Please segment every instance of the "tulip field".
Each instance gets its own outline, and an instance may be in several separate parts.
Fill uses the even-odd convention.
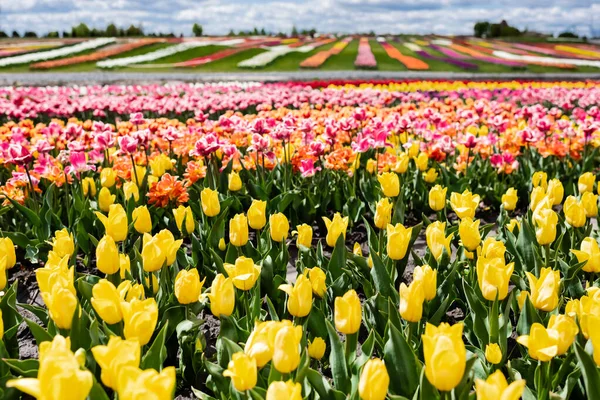
[[[430,400],[597,399],[600,391],[600,261],[597,178],[600,162],[600,82],[315,81],[309,82],[26,87],[0,87],[0,398],[49,400],[234,399]],[[360,64],[370,68],[374,57],[361,40]],[[324,50],[309,63],[316,65],[338,50]],[[386,45],[390,54],[418,66],[418,59],[406,58]]]

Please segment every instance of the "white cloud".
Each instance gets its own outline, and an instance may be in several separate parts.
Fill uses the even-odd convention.
[[[83,21],[92,27],[103,27],[112,22],[122,26],[141,23],[146,31],[170,31],[187,34],[191,33],[191,25],[195,22],[201,23],[208,34],[224,34],[231,30],[262,28],[275,32],[280,31],[289,32],[294,25],[300,29],[313,27],[322,32],[339,32],[374,31],[378,33],[415,33],[470,34],[474,23],[481,20],[498,21],[505,19],[511,24],[520,28],[552,33],[573,29],[583,34],[590,34],[591,15],[600,15],[600,4],[594,4],[589,0],[530,0],[526,2],[515,0],[500,0],[490,4],[475,0],[285,0],[180,0],[160,1],[138,0],[21,0],[5,2],[1,10],[0,29],[7,31],[17,30],[21,31],[34,29],[41,33],[53,30],[69,30],[72,25]],[[600,21],[596,21],[596,30],[600,35]]]

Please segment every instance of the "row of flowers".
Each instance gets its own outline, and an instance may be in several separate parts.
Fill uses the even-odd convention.
[[[377,63],[375,57],[372,52],[368,37],[362,37],[359,41],[358,53],[356,58],[354,64],[357,68],[377,68]]]
[[[429,69],[428,64],[421,60],[417,58],[405,55],[400,52],[400,50],[386,41],[386,39],[382,37],[378,37],[377,40],[384,49],[386,53],[390,58],[395,59],[402,63],[407,69],[412,70],[425,70]]]
[[[29,53],[0,59],[0,67],[5,67],[13,65],[26,64],[50,60],[75,54],[85,51],[95,49],[115,42],[116,38],[97,38],[75,44],[70,46],[66,46],[55,49],[44,51]]]
[[[322,66],[330,57],[338,54],[345,49],[348,44],[352,41],[352,37],[345,37],[333,45],[330,49],[321,51],[307,58],[300,63],[300,67],[305,68],[318,68]]]
[[[330,43],[334,39],[320,39],[304,43],[297,43],[286,45],[275,46],[267,48],[264,52],[260,53],[255,56],[248,59],[244,60],[237,64],[240,68],[261,68],[265,67],[280,57],[293,52],[307,53],[312,51],[319,47]]]

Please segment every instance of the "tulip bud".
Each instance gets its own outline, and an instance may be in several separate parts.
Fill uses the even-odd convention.
[[[450,391],[456,387],[461,382],[466,366],[466,352],[465,345],[462,339],[463,323],[458,323],[451,326],[446,323],[442,323],[437,327],[428,323],[426,323],[425,334],[422,336],[425,367],[425,374],[429,382],[440,391]]]
[[[405,258],[412,235],[412,228],[406,228],[401,224],[399,223],[395,225],[387,224],[387,244],[386,248],[389,258],[393,260],[400,260]]]
[[[254,200],[253,201],[248,211],[249,224],[252,229],[259,230],[263,228],[266,224],[266,205],[267,205],[266,201]]]
[[[283,399],[290,400],[302,400],[302,385],[299,383],[294,383],[291,379],[285,382],[281,381],[275,381],[271,383],[268,388],[266,396],[266,400],[279,400]]]
[[[533,215],[534,224],[536,228],[536,237],[538,244],[542,246],[547,244],[551,244],[555,240],[556,236],[556,228],[558,221],[558,216],[553,210],[549,209],[541,209]]]
[[[121,307],[123,315],[124,327],[123,332],[127,340],[137,340],[142,347],[149,342],[153,334],[157,324],[158,318],[158,306],[153,297],[145,300],[140,300],[134,299],[130,302],[125,301],[121,302]]]
[[[304,274],[307,275],[310,281],[313,293],[315,295],[321,298],[325,295],[326,289],[326,275],[323,270],[318,267],[309,268],[305,269]]]
[[[95,197],[97,192],[96,184],[93,178],[89,177],[85,177],[87,178],[82,179],[81,184],[84,197]]]
[[[475,389],[477,396],[477,400],[495,400],[499,399],[506,400],[516,400],[520,399],[524,390],[526,382],[524,379],[520,379],[513,382],[509,385],[500,369],[493,373],[486,380],[478,379],[475,380]]]
[[[510,282],[510,278],[514,270],[514,262],[507,265],[505,263],[504,258],[489,258],[481,257],[478,258],[476,267],[478,283],[483,296],[487,300],[494,301],[497,295],[499,300],[503,300],[508,295],[508,287]]]
[[[271,237],[273,241],[278,242],[282,242],[287,238],[289,230],[289,222],[286,216],[282,213],[277,213],[271,215],[269,219],[270,231]]]
[[[563,205],[563,210],[567,223],[573,227],[576,228],[582,227],[586,221],[586,214],[585,209],[582,203],[577,200],[574,196],[568,196]]]
[[[460,221],[459,228],[459,235],[463,246],[469,251],[475,251],[479,245],[481,241],[481,236],[479,230],[480,220],[475,220],[474,222],[471,218],[467,217]]]
[[[401,153],[397,158],[397,160],[395,164],[391,168],[393,172],[400,174],[404,174],[407,170],[409,166],[409,162],[410,160],[409,156],[405,153]]]
[[[519,227],[520,230],[520,223],[518,219],[513,218],[506,224],[506,228],[512,233],[514,233],[514,231],[515,227]]]
[[[179,230],[183,234],[191,234],[195,228],[195,224],[193,214],[191,208],[180,205],[178,208],[173,210],[173,212],[176,224]],[[185,220],[185,232],[183,224]]]
[[[578,262],[585,262],[583,267],[583,271],[588,272],[595,273],[600,272],[600,249],[597,240],[591,237],[587,237],[582,240],[580,247],[580,250],[570,250],[577,258]]]
[[[235,215],[230,221],[229,228],[229,237],[230,243],[237,247],[245,246],[248,241],[248,220],[244,214],[240,213]]]
[[[437,291],[437,270],[433,270],[428,264],[423,266],[416,266],[413,272],[413,282],[417,281],[421,283],[423,289],[424,295],[424,300],[430,301],[434,299],[436,295]]]
[[[278,331],[275,338],[272,363],[276,370],[281,373],[289,373],[295,370],[298,366],[300,362],[300,343],[303,334],[302,330],[302,326],[285,326]]]
[[[517,338],[518,343],[528,348],[529,356],[534,359],[544,362],[549,361],[558,354],[558,339],[542,325],[536,322],[531,325],[529,335],[522,335]]]
[[[542,171],[538,171],[533,174],[532,179],[532,184],[534,188],[537,187],[542,187],[545,192],[547,189],[547,174]]]
[[[9,237],[0,237],[0,259],[6,257],[6,270],[13,268],[16,263],[16,254],[14,245],[12,241]]]
[[[502,361],[503,355],[501,350],[498,344],[496,343],[491,343],[487,345],[486,344],[485,353],[485,357],[488,362],[495,365],[500,363]]]
[[[592,192],[586,192],[582,195],[581,202],[583,205],[585,210],[585,214],[587,218],[595,218],[598,214],[598,196]]]
[[[424,175],[423,173],[423,178],[426,183],[433,183],[437,180],[438,176],[438,174],[435,168],[430,168]]]
[[[334,305],[334,320],[336,329],[340,332],[347,335],[357,333],[360,327],[362,318],[362,307],[357,293],[353,290],[350,290],[341,297],[336,297]]]
[[[111,236],[105,235],[98,243],[96,250],[96,266],[103,274],[111,275],[119,271],[120,267],[120,260],[117,245]]]
[[[71,329],[72,321],[78,306],[78,301],[74,291],[57,284],[51,287],[49,292],[42,292],[42,298],[48,309],[51,318],[59,329]]]
[[[308,350],[309,355],[311,358],[319,360],[322,359],[325,353],[326,349],[326,344],[324,340],[320,337],[317,337],[313,339],[315,340],[309,341]]]
[[[232,379],[233,385],[237,391],[242,392],[253,389],[256,385],[257,381],[257,367],[256,360],[242,352],[238,352],[233,354],[227,368],[223,373],[223,377],[229,377]]]
[[[117,175],[116,174],[112,168],[103,168],[100,174],[100,182],[102,187],[105,188],[110,188],[114,186]]]
[[[536,278],[532,273],[526,272],[531,292],[530,299],[535,308],[544,311],[549,312],[553,310],[557,307],[559,300],[558,292],[560,287],[560,272],[552,270],[551,268],[542,268],[540,272],[540,277]]]
[[[217,274],[213,281],[210,291],[207,295],[210,301],[211,312],[214,316],[219,317],[222,315],[226,316],[230,316],[233,312],[235,305],[235,289],[231,278],[226,278],[221,274]]]
[[[218,247],[220,251],[225,251],[226,249],[226,243],[223,237],[219,240]]]
[[[380,229],[385,229],[391,221],[393,204],[389,200],[388,198],[384,198],[379,200],[376,206],[376,210],[374,218],[374,222],[376,227]]]
[[[109,208],[108,217],[99,212],[95,213],[105,227],[106,235],[111,236],[115,242],[120,242],[126,239],[128,231],[128,220],[127,215],[123,207],[119,204],[112,204]]]
[[[443,253],[443,250],[446,249],[447,254],[450,255],[451,254],[450,243],[452,241],[453,235],[445,236],[445,223],[437,221],[428,226],[426,229],[426,239],[427,245],[431,253],[437,261],[439,260]]]
[[[120,268],[119,266],[120,272],[120,277],[122,280],[126,278],[126,272],[130,272],[131,271],[130,260],[129,255],[125,254],[119,254]]]
[[[313,233],[312,226],[305,224],[296,226],[297,231],[292,232],[297,234],[297,245],[309,248],[311,247]]]
[[[381,359],[375,358],[366,362],[361,373],[359,383],[359,395],[362,400],[383,400],[386,398],[390,380],[385,364]]]
[[[422,316],[424,297],[424,291],[420,281],[415,281],[408,286],[404,283],[401,283],[399,293],[400,291],[400,307],[399,309],[401,317],[407,321],[412,322],[418,322],[421,320]]]
[[[218,191],[208,188],[204,188],[201,193],[201,203],[203,211],[207,217],[214,217],[220,213],[220,208],[219,195]]]
[[[450,203],[452,208],[458,217],[461,219],[468,217],[473,219],[475,215],[476,210],[479,205],[480,199],[480,195],[473,195],[470,191],[466,190],[461,194],[456,192],[451,194]]]
[[[242,187],[242,182],[240,177],[238,173],[234,171],[229,174],[228,179],[228,189],[233,192],[235,191],[239,191]]]
[[[287,309],[291,315],[297,317],[304,317],[308,315],[312,307],[313,300],[312,297],[312,287],[310,281],[303,275],[299,275],[294,285],[286,284],[280,285],[278,288],[288,294]]]
[[[356,242],[355,241],[353,248],[353,254],[355,254],[357,256],[362,257],[363,255],[362,249],[360,243]],[[389,239],[388,240],[389,242]]]
[[[579,177],[578,182],[578,189],[580,194],[582,194],[586,192],[593,192],[594,190],[594,186],[596,178],[594,174],[590,172],[586,172]]]
[[[111,336],[107,345],[99,345],[92,348],[91,350],[95,360],[102,370],[101,375],[102,383],[115,391],[118,379],[121,374],[124,367],[138,367],[140,362],[140,347],[139,343],[135,341],[125,340],[118,336]]]
[[[547,190],[547,194],[552,197],[553,201],[552,206],[556,205],[561,204],[564,196],[564,187],[559,179],[553,178],[555,179],[550,180],[548,184]]]
[[[399,179],[396,173],[391,172],[387,172],[378,176],[378,180],[381,186],[382,191],[385,197],[395,197],[399,195],[400,188],[400,184]]]
[[[503,194],[501,200],[502,200],[502,204],[505,210],[509,211],[513,211],[516,207],[518,200],[517,191],[513,188],[512,187],[507,190],[505,194]]]
[[[92,297],[91,302],[94,309],[103,321],[110,325],[116,324],[123,319],[120,305],[121,297],[119,292],[115,286],[109,281],[105,279],[102,279],[92,287]]]
[[[236,259],[235,264],[224,263],[223,266],[236,288],[245,291],[250,290],[254,285],[260,275],[261,267],[253,263],[255,262],[250,258],[241,256]]]
[[[206,278],[200,282],[198,271],[195,267],[191,269],[179,271],[176,277],[174,287],[174,293],[177,299],[180,304],[189,304],[197,302],[199,300],[202,288]]]
[[[129,181],[130,182],[126,182],[123,186],[124,197],[126,201],[127,201],[133,197],[134,201],[137,202],[139,201],[139,189],[135,182]]]
[[[429,194],[429,207],[434,211],[440,211],[444,209],[446,204],[446,196],[447,188],[443,188],[439,185],[435,185],[434,187],[430,189]]]
[[[142,234],[146,233],[150,233],[152,229],[152,222],[150,214],[148,210],[147,206],[139,206],[133,210],[132,214],[132,218],[134,222],[134,228],[138,233]]]
[[[339,213],[335,213],[333,220],[323,216],[323,220],[326,226],[327,231],[326,240],[327,244],[331,247],[335,247],[337,241],[340,235],[343,235],[345,241],[346,235],[346,231],[348,226],[349,218],[344,216],[343,219]]]
[[[75,250],[73,234],[68,232],[67,228],[63,228],[62,230],[56,231],[52,243],[52,250],[61,258],[65,256],[71,257]]]
[[[131,177],[131,181],[138,187],[141,186],[144,180],[147,171],[146,167],[142,166],[135,165],[135,167],[131,169],[130,173]]]
[[[109,189],[105,187],[103,187],[100,191],[98,199],[98,203],[99,209],[103,212],[108,212],[110,208],[110,207],[114,202],[116,198],[116,196],[111,194]]]
[[[415,163],[419,171],[424,171],[427,169],[428,165],[428,157],[426,153],[419,153],[419,154],[415,159]]]

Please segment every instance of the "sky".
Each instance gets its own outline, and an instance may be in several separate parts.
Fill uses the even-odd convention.
[[[141,24],[146,32],[173,32],[186,35],[191,33],[192,24],[196,22],[202,25],[206,34],[225,34],[231,30],[250,30],[256,27],[272,32],[290,32],[294,25],[300,30],[315,28],[319,32],[333,32],[346,33],[374,31],[378,33],[449,34],[472,34],[474,22],[482,21],[498,22],[503,19],[520,29],[526,29],[555,34],[567,30],[590,36],[593,32],[600,37],[600,0],[454,0],[222,0],[174,0],[162,1],[140,0],[0,0],[0,29],[9,32],[31,30],[41,33],[66,30],[82,21],[91,27],[102,28],[112,22],[121,27]]]

